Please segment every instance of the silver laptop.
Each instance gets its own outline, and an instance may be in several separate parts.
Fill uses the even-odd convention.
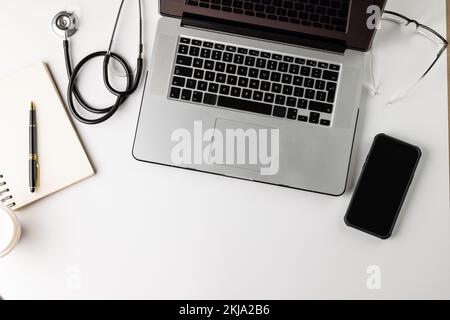
[[[133,148],[133,155],[137,160],[338,196],[345,192],[354,138],[358,117],[365,64],[365,52],[370,48],[376,28],[370,24],[373,15],[383,10],[386,0],[160,0],[160,11],[163,17],[159,21]]]

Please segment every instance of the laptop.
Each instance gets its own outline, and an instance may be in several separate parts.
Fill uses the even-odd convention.
[[[370,27],[373,15],[382,12],[387,0],[160,0],[160,12],[162,16],[158,23],[152,58],[149,66],[132,154],[137,160],[287,187],[336,196],[342,195],[345,191],[358,117],[366,63],[365,52],[370,49],[377,26]]]

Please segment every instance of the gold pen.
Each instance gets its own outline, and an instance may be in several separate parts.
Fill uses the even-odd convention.
[[[39,167],[37,149],[37,131],[36,110],[36,106],[34,102],[31,102],[29,116],[29,185],[31,193],[34,193],[38,187],[39,181]]]

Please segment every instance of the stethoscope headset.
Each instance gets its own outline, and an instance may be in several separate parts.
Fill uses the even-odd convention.
[[[75,118],[82,123],[92,125],[101,123],[112,117],[123,104],[128,97],[135,93],[139,86],[142,77],[144,64],[143,51],[144,51],[143,36],[143,24],[142,1],[138,0],[139,4],[139,50],[136,71],[133,79],[133,71],[123,57],[116,53],[112,52],[112,48],[114,41],[117,28],[124,4],[125,0],[122,0],[116,19],[108,50],[109,51],[100,51],[90,54],[83,59],[72,69],[69,38],[78,31],[79,21],[75,13],[64,11],[57,14],[54,18],[52,23],[53,29],[56,34],[64,38],[63,42],[65,61],[69,82],[67,93],[67,97],[68,109]],[[90,61],[103,56],[103,78],[106,88],[116,97],[116,101],[112,106],[101,108],[94,107],[88,104],[79,91],[77,84],[77,77],[84,66]],[[115,60],[125,72],[126,76],[126,87],[123,91],[115,89],[111,84],[110,79],[109,70],[111,59]],[[94,119],[87,118],[81,115],[76,108],[74,98],[82,108],[86,111],[98,116]]]

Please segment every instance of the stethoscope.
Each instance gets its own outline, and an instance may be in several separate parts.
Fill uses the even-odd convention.
[[[112,48],[117,28],[124,4],[125,0],[122,0],[116,19],[108,50],[95,52],[87,56],[83,59],[72,69],[69,39],[78,31],[79,23],[78,17],[74,13],[66,11],[61,12],[56,15],[52,22],[53,29],[55,33],[63,38],[64,53],[67,72],[69,79],[69,83],[67,91],[67,101],[69,110],[74,117],[81,122],[87,124],[99,124],[111,118],[122,105],[129,96],[136,92],[142,77],[144,60],[143,55],[144,46],[143,41],[143,25],[142,2],[143,1],[139,0],[139,17],[140,21],[139,34],[139,53],[137,61],[136,75],[133,80],[133,72],[125,60],[118,54],[112,52]],[[107,88],[116,98],[115,103],[111,106],[103,108],[97,108],[89,105],[79,92],[76,79],[81,70],[89,61],[99,57],[104,57],[103,64],[103,75],[104,83]],[[125,72],[126,76],[126,89],[122,91],[116,89],[111,85],[109,75],[109,69],[111,58],[117,62]],[[82,108],[91,113],[100,116],[95,119],[90,119],[86,118],[79,113],[75,106],[74,97]]]

